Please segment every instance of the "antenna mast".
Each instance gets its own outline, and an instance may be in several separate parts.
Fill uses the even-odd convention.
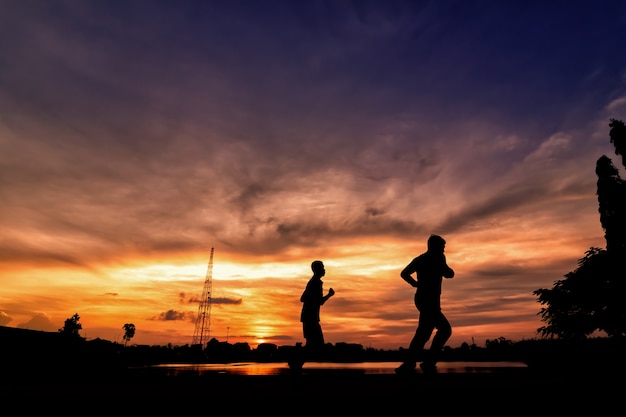
[[[211,305],[212,277],[213,261],[214,249],[212,246],[209,261],[201,299],[199,304],[192,344],[201,344],[203,347],[210,335],[210,321]]]

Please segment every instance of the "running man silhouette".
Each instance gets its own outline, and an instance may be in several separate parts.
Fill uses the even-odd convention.
[[[300,300],[303,304],[302,307],[300,320],[303,327],[303,335],[306,341],[305,346],[306,357],[312,357],[317,356],[322,353],[325,343],[322,328],[320,322],[320,307],[331,297],[336,293],[331,287],[326,295],[323,294],[323,282],[321,279],[325,274],[325,268],[323,262],[319,260],[314,260],[311,265],[313,275],[308,282],[304,291],[301,296]]]
[[[408,353],[409,357],[396,369],[396,373],[413,372],[418,358],[422,357],[423,360],[420,367],[424,373],[436,372],[436,366],[439,355],[452,332],[451,326],[441,309],[440,300],[442,285],[442,278],[454,278],[454,271],[447,264],[444,252],[446,241],[440,236],[432,234],[427,241],[427,251],[413,259],[400,273],[401,278],[415,288],[414,302],[419,314],[418,326],[409,346]],[[436,331],[429,350],[424,349],[425,345],[436,328]]]

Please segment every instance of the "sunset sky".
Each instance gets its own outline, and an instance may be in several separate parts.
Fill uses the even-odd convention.
[[[626,120],[626,3],[622,1],[180,1],[0,0],[0,325],[56,332],[73,313],[80,314],[81,336],[121,342],[126,322],[137,326],[133,344],[191,344],[211,253],[214,248],[209,336],[221,341],[291,345],[302,341],[299,297],[311,275],[310,262],[318,258],[327,265],[323,288],[337,291],[320,313],[327,343],[356,343],[379,349],[407,348],[418,321],[411,287],[399,277],[400,270],[424,250],[431,232],[447,239],[446,256],[457,276],[443,283],[442,308],[454,328],[449,347],[504,337],[513,341],[538,337],[541,306],[532,292],[564,278],[591,247],[606,247],[597,207],[595,162],[605,154],[624,172],[608,136],[610,118]]]

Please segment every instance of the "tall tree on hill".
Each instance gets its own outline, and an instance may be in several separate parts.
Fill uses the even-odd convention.
[[[577,269],[565,275],[565,279],[557,281],[552,289],[538,289],[533,292],[542,307],[539,313],[545,324],[537,330],[542,336],[572,339],[582,339],[600,331],[611,337],[626,335],[626,260],[626,183],[620,177],[617,169],[606,155],[601,155],[596,164],[598,207],[602,227],[605,232],[606,249],[592,247],[586,253],[584,257],[579,260]],[[615,153],[622,156],[622,163],[626,168],[626,127],[621,120],[610,119],[610,140],[615,145]]]
[[[77,312],[73,316],[65,320],[64,327],[58,330],[62,334],[66,336],[77,337],[79,336],[79,331],[82,330],[82,324],[79,323],[80,317]]]
[[[136,329],[134,324],[130,323],[125,323],[127,324],[124,324],[123,328],[125,331],[123,338],[124,340],[124,346],[126,346],[128,342],[129,341],[134,337]]]
[[[614,167],[610,159],[603,155],[598,161],[596,172],[598,176],[598,193],[600,220],[605,233],[607,249],[612,255],[626,259],[626,184],[619,176],[618,170]],[[622,156],[622,163],[626,168],[626,127],[622,121],[611,119],[610,138],[615,147],[615,153]]]

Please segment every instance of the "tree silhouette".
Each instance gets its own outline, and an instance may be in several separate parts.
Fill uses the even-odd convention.
[[[126,323],[128,324],[124,324],[123,328],[125,331],[125,333],[123,337],[124,341],[124,345],[126,346],[127,342],[134,337],[136,329],[134,324],[130,323]]]
[[[539,313],[546,324],[537,330],[542,336],[555,337],[567,339],[583,339],[599,331],[605,332],[609,337],[626,335],[626,304],[624,300],[626,293],[626,184],[620,177],[617,169],[606,155],[601,155],[596,164],[598,207],[602,227],[605,232],[606,249],[592,247],[586,253],[584,257],[579,260],[577,269],[565,275],[565,279],[557,281],[552,289],[538,289],[533,292],[542,306]],[[610,138],[615,147],[615,153],[622,156],[622,162],[626,167],[626,127],[621,120],[610,119]]]
[[[615,155],[621,155],[622,159],[622,165],[626,166],[626,127],[622,121],[614,119],[610,119],[609,125],[611,129],[609,133],[611,142],[615,146]]]
[[[73,316],[65,320],[64,327],[60,328],[59,331],[62,334],[66,336],[79,337],[79,331],[82,330],[82,324],[79,323],[80,317],[77,312]]]

